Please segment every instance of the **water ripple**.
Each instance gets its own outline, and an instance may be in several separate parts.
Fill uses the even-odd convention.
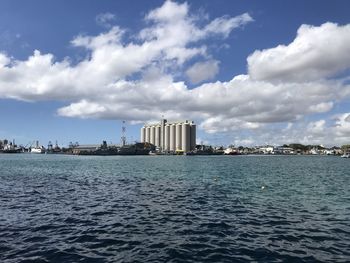
[[[219,156],[197,157],[166,156],[152,157],[88,157],[43,155],[37,156],[23,154],[19,155],[0,155],[0,262],[200,262],[350,262],[350,256],[350,161],[334,157],[304,157],[300,156],[276,157],[245,157]],[[267,185],[263,191],[261,185]]]

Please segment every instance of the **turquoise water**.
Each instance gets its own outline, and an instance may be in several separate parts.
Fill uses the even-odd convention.
[[[330,156],[116,156],[106,157],[26,154],[10,155],[1,154],[0,159],[0,262],[199,262],[312,262],[319,261],[350,262],[350,159]]]

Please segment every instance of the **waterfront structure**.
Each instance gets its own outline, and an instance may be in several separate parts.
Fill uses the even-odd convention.
[[[99,144],[88,144],[84,145],[78,145],[73,147],[72,149],[72,153],[76,155],[78,155],[82,152],[92,152],[97,150],[101,145]]]
[[[153,144],[157,147],[159,147],[161,151],[170,152],[182,152],[186,153],[195,150],[196,144],[196,126],[193,121],[188,121],[188,120],[177,122],[169,122],[165,119],[162,119],[160,123],[152,124],[148,124],[144,125],[141,129],[141,143],[149,143]]]
[[[36,141],[36,144],[33,148],[31,145],[30,149],[30,153],[36,153],[40,154],[45,153],[45,148],[43,146],[39,146],[39,141]]]

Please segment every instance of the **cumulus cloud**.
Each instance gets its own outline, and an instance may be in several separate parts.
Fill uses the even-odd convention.
[[[317,134],[318,135],[322,135],[324,132],[326,121],[324,120],[318,120],[320,121],[311,122],[307,127],[307,131],[308,133],[313,135]]]
[[[211,60],[203,62],[198,62],[191,66],[186,72],[187,77],[188,77],[193,84],[196,84],[202,82],[206,80],[211,80],[218,74],[219,70],[219,61],[215,60]]]
[[[345,120],[343,121],[350,122],[350,114],[348,115],[343,119]]]
[[[10,59],[4,54],[0,53],[0,67],[3,67],[7,65],[10,61]]]
[[[309,108],[311,112],[320,113],[326,112],[330,111],[333,107],[334,103],[332,102],[323,102],[315,105],[311,105]]]
[[[72,104],[66,107],[64,107],[58,110],[58,114],[69,117],[78,117],[89,118],[93,117],[97,118],[106,112],[106,108],[100,104],[83,99],[83,100],[80,101],[76,103],[72,103]],[[80,116],[82,111],[84,112],[84,116]]]
[[[245,129],[257,129],[262,126],[258,123],[255,123],[247,121],[240,120],[239,118],[227,118],[226,116],[222,115],[220,116],[208,118],[204,121],[201,123],[200,127],[205,130],[209,133],[225,132],[234,131]]]
[[[234,137],[231,141],[236,145],[240,145],[249,146],[269,144],[270,145],[278,145],[294,143],[321,145],[329,146],[349,144],[350,123],[346,121],[346,118],[350,116],[350,113],[341,113],[343,114],[338,114],[328,119],[321,119],[309,122],[301,121],[303,122],[289,123],[285,129],[278,129],[275,127],[269,127],[265,126],[256,131],[253,131],[247,134],[240,134],[241,136]]]
[[[280,45],[274,48],[258,51],[256,51],[248,57],[248,66],[249,74],[253,79],[264,80],[295,81],[300,82],[311,81],[331,77],[340,72],[344,71],[350,67],[350,25],[339,26],[338,24],[328,22],[320,26],[302,25],[298,30],[297,35],[294,41],[288,45]]]
[[[348,137],[349,115],[339,115],[335,120],[309,124],[302,124],[305,116],[330,111],[337,103],[350,98],[350,85],[343,80],[335,78],[337,74],[350,68],[349,51],[350,25],[341,26],[336,24],[327,23],[318,27],[305,25],[301,26],[294,41],[288,45],[255,52],[248,57],[248,73],[234,77],[229,81],[202,82],[214,79],[219,70],[219,62],[213,58],[203,40],[213,37],[224,40],[232,31],[245,25],[253,20],[247,13],[236,17],[224,16],[209,21],[191,14],[187,3],[180,4],[172,1],[166,1],[162,6],[150,11],[144,18],[146,27],[127,40],[126,29],[115,26],[96,36],[78,35],[70,42],[74,47],[86,49],[87,58],[73,65],[69,58],[57,62],[53,54],[46,54],[36,51],[26,60],[17,60],[8,56],[4,53],[0,53],[0,98],[8,98],[31,101],[46,100],[62,100],[68,104],[57,111],[59,115],[70,117],[87,118],[124,119],[135,122],[159,119],[163,115],[170,119],[192,118],[200,122],[200,127],[209,133],[225,132],[230,133],[244,130],[249,131],[248,138],[241,137],[241,141],[250,142],[254,136],[262,142],[267,142],[274,136],[286,141],[293,139],[316,141],[316,134],[320,138],[331,138],[330,131],[344,140]],[[203,83],[190,89],[185,81],[174,80],[187,76],[194,83]],[[282,123],[289,123],[282,135],[278,127]]]
[[[180,4],[167,0],[162,6],[151,11],[145,16],[146,21],[152,21],[149,25],[140,31],[138,35],[140,41],[133,42],[134,38],[130,40],[123,39],[125,30],[116,26],[96,36],[78,35],[71,41],[72,45],[78,48],[85,48],[89,54],[87,58],[73,66],[69,59],[56,62],[53,54],[43,54],[37,50],[26,60],[17,60],[1,52],[0,59],[2,69],[0,73],[0,97],[34,101],[49,99],[71,101],[87,101],[97,103],[110,103],[105,97],[114,98],[113,104],[120,102],[116,100],[124,99],[134,101],[130,94],[134,95],[138,98],[149,98],[155,102],[159,102],[154,98],[163,99],[167,102],[170,95],[177,91],[177,87],[183,85],[179,83],[173,83],[173,78],[164,72],[173,68],[174,64],[180,67],[187,61],[195,56],[205,56],[207,51],[206,46],[201,43],[197,43],[199,37],[191,38],[194,31],[201,39],[211,37],[204,33],[205,29],[196,24],[197,20],[193,20],[189,12],[189,8],[186,3]],[[154,67],[158,68],[158,83],[151,82],[151,87],[148,79],[140,79],[126,82],[127,77],[133,79],[133,75],[147,72]],[[67,110],[59,112],[71,117]],[[82,109],[80,117],[87,117]],[[76,107],[72,116],[78,116]],[[109,117],[113,115],[106,110],[106,115]],[[163,79],[168,79],[163,85]],[[90,109],[87,115],[91,116]],[[232,17],[226,17],[229,21]],[[235,28],[231,25],[230,30]]]
[[[185,2],[181,4],[171,1],[167,0],[162,6],[151,11],[146,15],[146,19],[149,20],[172,22],[175,22],[179,20],[183,20],[187,17],[189,8],[187,2]]]
[[[335,116],[334,117],[334,123],[333,127],[335,130],[336,135],[341,139],[349,141],[350,127],[350,113],[342,113],[344,114],[339,114]]]

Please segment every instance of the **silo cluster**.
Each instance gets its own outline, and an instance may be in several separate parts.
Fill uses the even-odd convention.
[[[153,144],[158,147],[163,151],[168,152],[177,152],[175,151],[188,152],[194,150],[196,145],[196,126],[193,122],[188,120],[180,122],[168,122],[164,119],[159,123],[146,125],[141,128],[141,142],[145,142]]]

